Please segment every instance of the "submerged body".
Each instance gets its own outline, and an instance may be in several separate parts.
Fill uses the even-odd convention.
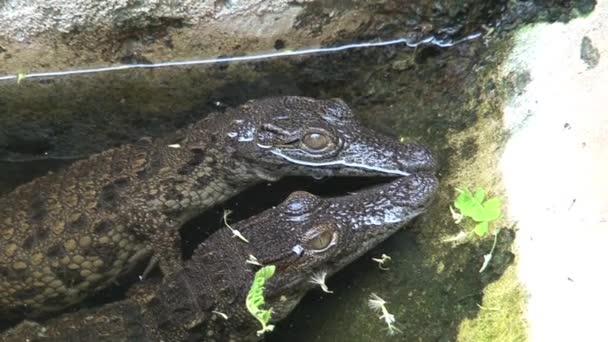
[[[139,143],[110,150],[75,163],[64,170],[35,180],[0,198],[0,319],[39,315],[63,309],[111,283],[122,272],[126,272],[137,258],[153,255],[160,260],[161,269],[167,275],[181,269],[179,229],[186,220],[254,184],[263,181],[274,181],[286,175],[377,175],[400,176],[435,168],[435,162],[426,148],[413,144],[400,144],[362,127],[346,104],[339,100],[317,100],[299,97],[283,97],[251,101],[237,108],[213,114],[169,138],[153,141],[142,139]]]
[[[128,299],[101,307],[62,315],[43,324],[25,322],[0,336],[0,341],[75,341],[84,340],[107,341],[169,341],[256,341],[259,324],[246,310],[245,300],[257,267],[246,262],[251,254],[263,265],[276,265],[276,274],[267,282],[264,294],[267,308],[273,308],[271,321],[276,322],[286,317],[310,288],[316,286],[309,281],[313,275],[323,273],[332,275],[388,237],[413,218],[425,211],[438,185],[433,176],[414,175],[397,179],[390,183],[341,197],[325,199],[303,192],[294,193],[282,204],[233,226],[248,239],[249,243],[233,237],[228,229],[220,229],[198,247],[192,259],[186,262],[183,269],[166,277],[162,283],[151,281],[131,293]]]

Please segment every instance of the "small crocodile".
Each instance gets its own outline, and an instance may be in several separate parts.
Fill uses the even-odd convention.
[[[394,233],[407,222],[424,211],[429,204],[437,187],[437,181],[433,176],[419,174],[400,178],[389,183],[341,197],[323,199],[305,192],[294,192],[280,205],[233,226],[248,239],[249,244],[235,238],[228,229],[221,229],[214,233],[197,248],[191,260],[186,261],[183,269],[166,277],[162,283],[151,281],[132,291],[127,299],[99,307],[66,314],[42,324],[27,321],[4,333],[0,338],[2,342],[25,341],[222,341],[255,341],[259,324],[246,310],[245,299],[257,267],[246,262],[250,255],[254,255],[261,264],[276,266],[276,273],[267,283],[264,294],[267,308],[272,308],[272,322],[280,321],[294,308],[306,292],[316,285],[310,282],[312,275],[322,273],[332,275]]]
[[[319,177],[331,175],[379,175],[398,176],[435,169],[435,161],[426,147],[415,144],[401,144],[363,127],[346,104],[340,100],[318,100],[301,97],[278,97],[251,101],[222,113],[212,114],[170,137],[156,140],[143,139],[136,143],[109,150],[74,163],[62,171],[39,178],[14,190],[0,198],[0,318],[35,317],[60,310],[109,285],[118,275],[127,271],[137,261],[152,254],[160,262],[161,270],[167,275],[181,268],[179,230],[185,221],[252,185],[264,181],[274,181],[286,175],[305,175]]]

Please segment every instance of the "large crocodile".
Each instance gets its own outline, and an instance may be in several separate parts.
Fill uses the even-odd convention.
[[[437,188],[437,180],[432,176],[421,174],[397,179],[389,183],[342,197],[323,199],[304,192],[294,192],[281,204],[234,226],[248,239],[249,243],[236,239],[228,229],[218,230],[200,245],[182,270],[169,275],[162,283],[149,283],[133,291],[128,299],[96,308],[65,314],[43,324],[25,322],[2,335],[2,342],[25,341],[214,341],[256,341],[257,322],[246,310],[245,299],[257,267],[246,262],[253,254],[261,264],[276,266],[276,274],[268,281],[264,294],[267,306],[272,308],[272,321],[281,320],[294,308],[305,293],[315,285],[310,282],[312,275],[322,273],[333,274],[395,232],[407,222],[424,211]]]
[[[37,179],[0,198],[0,318],[34,316],[63,309],[95,291],[106,286],[141,257],[152,254],[159,259],[162,272],[168,275],[181,267],[178,229],[185,221],[213,205],[258,182],[276,180],[285,175],[385,175],[400,176],[435,168],[435,162],[426,147],[415,144],[399,144],[388,138],[363,127],[346,104],[340,100],[318,100],[300,97],[280,97],[251,101],[237,108],[210,115],[189,127],[168,138],[156,140],[144,139],[137,143],[106,151],[75,163],[63,171]]]

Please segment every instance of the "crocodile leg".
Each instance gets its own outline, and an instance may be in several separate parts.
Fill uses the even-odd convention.
[[[158,265],[164,275],[168,275],[181,269],[182,265],[181,258],[181,239],[179,233],[179,224],[165,215],[158,213],[154,213],[154,215],[147,215],[137,216],[135,220],[132,216],[131,219],[135,233],[141,236],[148,237],[150,246],[154,253],[150,258],[148,264],[141,277],[143,280]],[[155,231],[155,234],[150,235],[149,231]]]

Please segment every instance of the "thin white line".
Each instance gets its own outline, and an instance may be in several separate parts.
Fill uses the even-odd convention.
[[[351,163],[343,160],[339,160],[328,162],[310,162],[297,160],[290,157],[276,150],[271,150],[270,152],[295,164],[310,166],[324,166],[341,165],[349,167],[358,168],[368,170],[376,171],[389,174],[394,174],[404,176],[408,176],[411,174],[404,171],[388,169],[383,168],[379,167],[356,163]]]
[[[29,78],[39,78],[44,77],[105,72],[141,68],[154,68],[176,66],[195,65],[245,61],[311,54],[318,53],[334,52],[359,48],[376,47],[394,45],[404,43],[409,47],[415,47],[422,44],[429,44],[441,47],[449,47],[470,40],[478,38],[482,33],[475,33],[456,41],[442,40],[433,37],[429,37],[416,42],[411,42],[405,38],[400,38],[386,41],[353,43],[335,47],[315,48],[291,51],[281,51],[277,52],[260,54],[195,60],[166,62],[147,64],[132,64],[86,69],[61,71],[43,72],[27,74],[21,74],[0,76],[0,81]]]

